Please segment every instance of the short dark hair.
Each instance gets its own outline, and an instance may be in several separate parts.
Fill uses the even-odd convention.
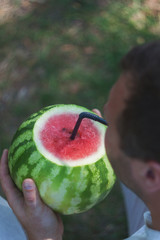
[[[130,89],[131,95],[126,101],[126,107],[120,116],[118,120],[118,130],[120,135],[121,143],[121,149],[129,156],[135,158],[139,158],[145,161],[153,160],[159,162],[160,162],[160,40],[156,41],[134,47],[122,60],[121,63],[122,73],[127,73],[130,79],[127,81],[131,81]]]

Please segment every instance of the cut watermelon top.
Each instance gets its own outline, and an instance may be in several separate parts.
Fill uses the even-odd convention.
[[[52,116],[48,119],[43,127],[40,132],[40,139],[44,148],[52,154],[62,160],[70,160],[75,161],[75,160],[85,158],[92,154],[96,152],[100,144],[100,134],[97,129],[93,124],[92,120],[88,119],[83,119],[77,134],[74,140],[71,140],[70,137],[75,125],[79,115],[75,114],[66,113]]]
[[[81,112],[88,111],[86,108],[74,105],[54,105],[56,106],[49,109],[40,116],[37,120],[34,126],[33,133],[33,139],[38,151],[47,159],[59,165],[74,166],[78,166],[87,165],[97,161],[106,154],[105,152],[104,139],[106,128],[107,127],[102,124],[94,121],[90,119],[83,119],[79,128],[76,136],[74,140],[71,140],[70,137],[75,126],[77,120]]]

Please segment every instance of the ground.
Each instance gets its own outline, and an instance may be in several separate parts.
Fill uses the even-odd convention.
[[[34,0],[30,1],[26,0],[1,0],[0,19],[0,108],[1,123],[0,128],[1,133],[0,146],[0,154],[4,148],[8,148],[12,138],[19,124],[31,114],[48,105],[59,103],[72,103],[81,105],[91,109],[97,107],[103,112],[103,106],[107,99],[111,87],[116,80],[119,74],[119,62],[122,57],[133,45],[142,43],[159,38],[160,30],[160,4],[158,0],[120,0],[115,1],[109,0],[93,0],[92,2],[88,0],[64,0],[63,2],[53,1]],[[73,216],[63,216],[65,224],[65,235],[64,239],[75,239],[75,234],[77,239],[123,239],[127,234],[126,221],[123,200],[118,182],[117,182],[111,194],[99,205],[86,213]]]

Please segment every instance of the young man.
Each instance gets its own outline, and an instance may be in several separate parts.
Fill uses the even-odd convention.
[[[117,176],[126,186],[134,192],[144,201],[150,212],[145,213],[145,225],[137,232],[128,239],[133,240],[156,240],[160,239],[160,146],[160,70],[160,40],[134,48],[126,55],[122,61],[122,74],[112,89],[107,103],[104,108],[105,117],[109,124],[109,126],[106,132],[105,141],[106,150],[110,161]],[[9,204],[25,230],[29,240],[61,240],[63,232],[63,225],[60,217],[46,206],[40,199],[38,192],[34,183],[31,179],[26,179],[23,184],[23,195],[16,189],[9,175],[7,164],[7,150],[5,150],[1,159],[0,172],[1,184],[8,200]]]

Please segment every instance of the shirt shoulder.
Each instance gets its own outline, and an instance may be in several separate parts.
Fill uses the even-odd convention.
[[[160,240],[160,231],[154,230],[149,227],[150,225],[151,227],[152,221],[152,220],[150,212],[145,212],[144,215],[144,219],[145,225],[141,228],[135,233],[133,235],[126,239],[124,240]]]
[[[7,202],[4,198],[0,197],[0,240],[5,240],[3,239],[12,240],[25,240],[27,239],[23,229],[21,225],[14,214],[12,210],[9,206]]]
[[[128,238],[124,239],[127,240],[147,240],[146,235],[145,226],[143,226],[143,227],[138,230],[138,231]]]

